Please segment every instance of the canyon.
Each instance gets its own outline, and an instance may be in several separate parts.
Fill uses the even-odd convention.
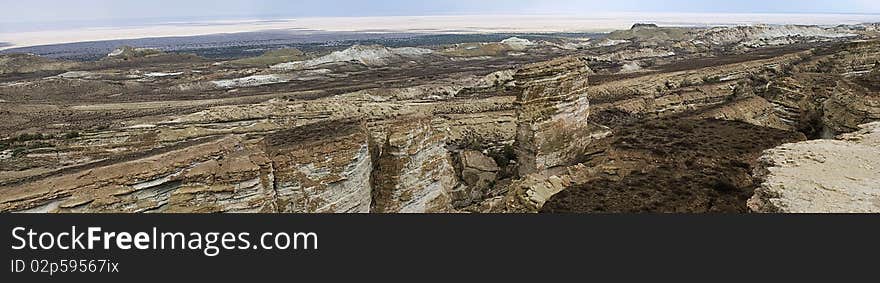
[[[779,25],[691,28],[639,24],[600,38],[518,36],[499,41],[392,47],[364,44],[317,51],[273,50],[258,58],[223,60],[145,48],[123,47],[96,61],[77,61],[46,58],[30,54],[1,54],[0,62],[0,212],[73,213],[623,213],[880,212],[880,138],[880,40],[876,24],[828,27]]]

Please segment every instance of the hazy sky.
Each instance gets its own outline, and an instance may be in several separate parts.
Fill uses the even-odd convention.
[[[586,14],[600,12],[713,12],[736,13],[880,13],[880,0],[654,0],[447,0],[429,1],[395,0],[374,1],[364,0],[135,0],[0,0],[0,23],[41,23],[70,21],[113,22],[132,21],[145,19],[168,20],[243,18],[276,18],[334,16],[432,15],[465,14],[522,14],[543,13]]]

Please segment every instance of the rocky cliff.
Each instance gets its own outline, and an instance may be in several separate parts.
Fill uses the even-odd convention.
[[[397,122],[374,133],[374,144],[376,159],[376,165],[373,173],[373,202],[372,211],[380,213],[447,212],[452,211],[452,200],[450,194],[458,184],[458,179],[455,174],[451,161],[451,157],[446,148],[445,134],[433,128],[430,119],[414,118],[414,120]]]
[[[370,182],[371,162],[366,131],[359,124],[351,122],[333,122],[315,124],[269,135],[263,138],[249,139],[243,136],[229,136],[218,140],[211,138],[198,140],[181,148],[162,153],[67,174],[62,174],[35,182],[4,188],[5,194],[0,203],[0,210],[30,212],[325,212],[369,212],[371,200]]]
[[[357,121],[333,121],[317,123],[272,134],[264,141],[275,172],[268,178],[273,178],[276,204],[279,211],[284,212],[365,213],[370,211],[371,199],[370,175],[372,170],[372,162],[369,150],[368,134],[365,128]]]

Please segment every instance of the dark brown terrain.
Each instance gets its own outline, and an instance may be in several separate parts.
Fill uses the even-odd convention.
[[[680,213],[711,212],[741,213],[747,212],[746,201],[751,197],[756,186],[751,175],[763,150],[787,143],[805,140],[804,134],[757,126],[742,122],[707,119],[693,119],[676,117],[641,122],[631,126],[620,128],[613,137],[605,140],[590,148],[594,152],[588,155],[582,164],[602,171],[586,183],[573,186],[552,197],[540,211],[554,213],[567,213],[676,212]]]

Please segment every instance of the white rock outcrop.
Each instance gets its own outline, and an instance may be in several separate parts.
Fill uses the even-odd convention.
[[[646,48],[636,50],[627,50],[605,54],[597,56],[590,56],[591,59],[602,61],[625,61],[641,59],[648,58],[654,58],[674,56],[677,54],[671,51]]]
[[[721,27],[709,29],[697,38],[700,42],[707,42],[713,45],[739,44],[751,47],[757,47],[775,45],[783,45],[797,42],[796,38],[803,39],[830,39],[850,37],[856,37],[857,35],[852,33],[835,29],[815,26],[787,25],[755,25],[753,26]]]
[[[320,65],[333,63],[354,62],[368,66],[384,66],[398,59],[402,59],[408,57],[416,57],[433,53],[433,51],[429,49],[410,47],[392,48],[376,45],[355,45],[347,49],[340,51],[333,52],[330,54],[310,60],[290,62],[278,64],[271,66],[272,69],[281,70],[299,70],[312,68]]]
[[[505,44],[513,50],[517,51],[521,51],[526,49],[536,44],[527,39],[524,39],[516,37],[512,37],[501,41],[502,44]]]
[[[880,213],[880,121],[863,125],[860,131],[839,136],[836,140],[817,140],[783,145],[767,151],[761,160],[762,166],[758,168],[757,177],[763,181],[753,197],[748,201],[748,207],[755,212],[784,213]]]
[[[210,81],[216,88],[230,89],[234,88],[253,87],[288,82],[292,80],[294,76],[279,74],[269,74],[265,75],[255,75],[246,77],[231,79]]]

